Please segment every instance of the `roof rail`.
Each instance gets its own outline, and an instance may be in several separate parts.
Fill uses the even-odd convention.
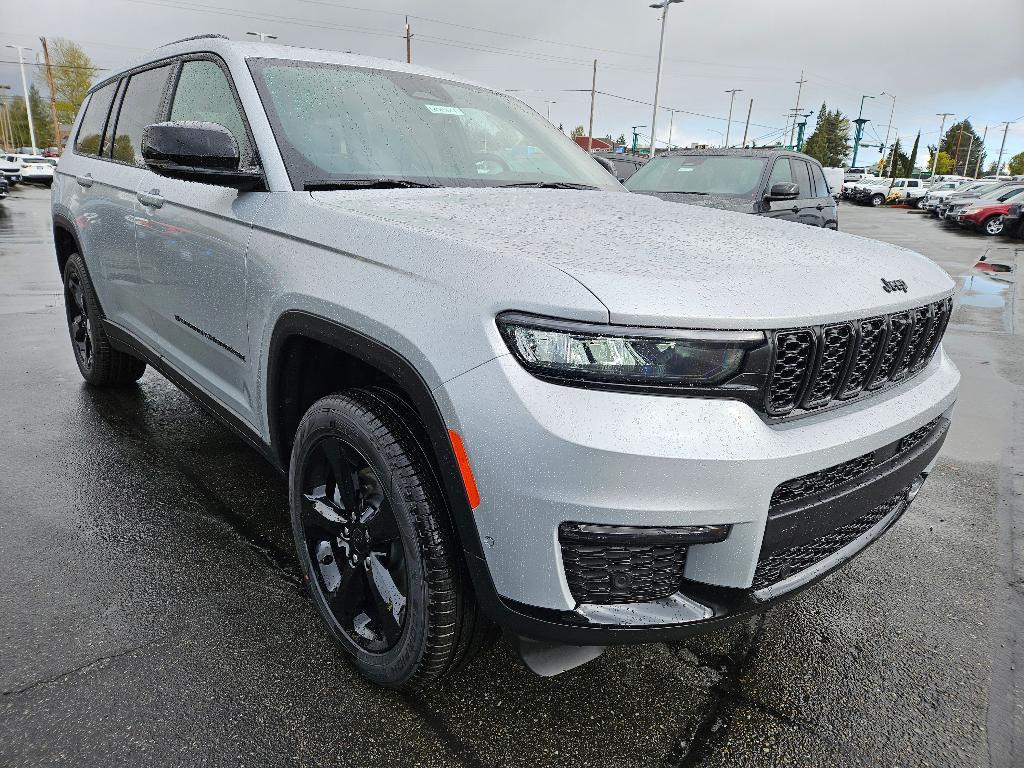
[[[161,48],[180,43],[203,39],[230,39],[227,35],[216,33],[207,33],[192,36],[173,41],[160,46]]]

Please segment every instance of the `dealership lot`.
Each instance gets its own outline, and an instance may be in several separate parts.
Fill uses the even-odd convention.
[[[686,643],[615,649],[593,663],[551,680],[531,676],[501,643],[457,678],[424,695],[406,696],[376,689],[359,677],[329,641],[300,586],[288,524],[286,483],[249,450],[153,371],[135,389],[105,393],[83,387],[69,348],[49,229],[48,191],[21,186],[0,207],[0,356],[0,425],[10,447],[0,462],[0,764],[122,765],[132,763],[491,766],[592,765],[998,765],[1024,731],[1019,630],[1023,623],[1021,528],[1024,461],[1012,448],[1024,444],[1023,306],[1013,278],[1024,259],[1024,246],[964,234],[907,211],[840,205],[840,229],[910,247],[933,259],[958,281],[958,303],[945,344],[964,374],[958,411],[935,473],[899,526],[848,568],[759,619]],[[1017,270],[998,274],[973,268],[982,256]]]

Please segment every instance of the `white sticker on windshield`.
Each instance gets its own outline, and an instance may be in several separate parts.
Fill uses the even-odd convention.
[[[692,166],[682,166],[677,169],[677,172],[692,172],[695,168]]]
[[[460,115],[460,116],[464,114],[461,109],[451,106],[425,104],[426,108],[431,112],[435,114]]]

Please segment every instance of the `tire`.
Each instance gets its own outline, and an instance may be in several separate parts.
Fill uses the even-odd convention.
[[[924,198],[922,197],[916,199],[914,203],[914,208],[919,210],[923,210]]]
[[[875,194],[870,197],[870,202],[873,207],[878,207],[882,205],[885,201],[885,197],[880,194]]]
[[[368,391],[352,390],[324,397],[309,409],[298,426],[290,460],[289,481],[292,528],[303,576],[317,611],[334,639],[366,678],[379,685],[405,690],[421,689],[468,663],[495,635],[495,626],[480,611],[464,571],[455,537],[447,524],[442,498],[427,460],[406,421],[382,398]]]
[[[978,230],[988,236],[996,236],[1002,233],[1004,229],[1003,217],[1000,215],[996,215],[988,217],[980,226]]]
[[[142,376],[146,368],[145,362],[129,354],[115,349],[111,346],[101,323],[102,315],[101,309],[82,257],[76,252],[69,257],[64,269],[64,293],[67,322],[75,358],[82,376],[89,385],[100,387],[123,386],[133,384]]]

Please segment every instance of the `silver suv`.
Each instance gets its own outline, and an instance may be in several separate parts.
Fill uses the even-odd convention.
[[[85,380],[95,386],[132,385],[150,364],[203,405],[288,475],[291,517],[301,570],[326,627],[369,679],[394,687],[416,688],[462,666],[502,628],[529,667],[549,675],[593,658],[608,644],[680,638],[759,611],[840,567],[891,527],[917,493],[945,437],[960,377],[939,344],[951,313],[953,282],[933,262],[902,248],[822,229],[634,195],[534,111],[508,96],[439,72],[350,55],[204,37],[171,44],[95,86],[75,125],[53,184],[53,224],[73,349]]]

